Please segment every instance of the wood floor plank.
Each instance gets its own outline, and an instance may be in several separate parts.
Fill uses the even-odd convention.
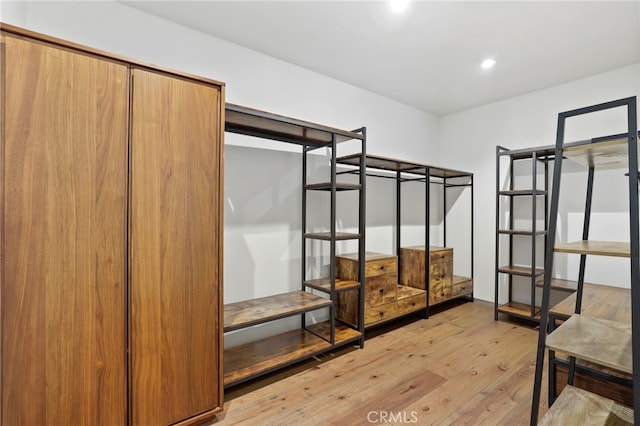
[[[528,424],[533,386],[533,374],[538,333],[536,329],[517,322],[493,321],[493,304],[477,301],[461,304],[431,315],[429,319],[412,318],[401,320],[397,329],[390,325],[368,330],[364,350],[347,347],[284,371],[229,389],[225,395],[225,411],[218,416],[215,425],[328,425],[413,424],[427,425],[466,424]],[[541,401],[546,401],[546,368]],[[546,413],[543,402],[540,414]]]

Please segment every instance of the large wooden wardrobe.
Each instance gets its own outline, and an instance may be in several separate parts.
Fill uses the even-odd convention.
[[[0,213],[0,260],[1,425],[134,425],[147,426],[204,423],[222,408],[222,202],[224,107],[223,83],[152,67],[0,23],[1,74]]]

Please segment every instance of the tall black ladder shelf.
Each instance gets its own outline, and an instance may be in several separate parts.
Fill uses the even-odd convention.
[[[537,322],[540,318],[540,308],[536,301],[542,289],[544,269],[541,255],[547,241],[549,198],[549,169],[554,159],[555,150],[553,146],[545,146],[512,150],[501,146],[496,146],[496,222],[494,319],[498,320],[501,314]],[[553,279],[551,283],[551,290],[558,292],[556,296],[567,296],[576,291],[577,283],[569,280]],[[527,200],[530,204],[530,225],[516,227],[516,215],[520,208]],[[528,259],[517,257],[515,251],[516,238],[528,239],[524,244],[529,243]],[[524,188],[522,183],[516,181],[516,169],[527,170],[527,164],[530,168],[527,174],[532,182]],[[528,300],[521,299],[517,300],[514,294],[514,288],[521,289],[526,281],[529,289]],[[501,168],[504,159],[508,159],[508,187],[503,189]],[[544,226],[539,228],[538,219],[543,219]],[[539,174],[542,167],[542,184]],[[508,212],[508,221],[503,217]]]
[[[224,386],[229,387],[341,346],[354,343],[364,346],[364,283],[336,279],[336,241],[357,240],[359,257],[359,276],[364,277],[365,229],[365,192],[364,165],[359,183],[339,183],[336,178],[337,145],[349,141],[359,142],[359,155],[366,156],[366,128],[348,131],[233,104],[225,104],[225,131],[249,136],[297,145],[302,148],[302,234],[301,273],[302,281],[300,290],[291,292],[237,302],[224,305],[224,333],[289,317],[300,316],[300,328],[237,346],[225,349],[224,358]],[[358,191],[358,233],[337,232],[336,225],[337,192]],[[328,229],[318,232],[307,232],[307,204],[308,192],[329,192],[330,201]],[[330,180],[325,182],[307,182],[308,153],[321,148],[330,150]],[[329,277],[309,277],[307,246],[315,241],[329,245]],[[335,305],[338,293],[344,291],[354,291],[358,293],[358,322],[355,326],[341,322],[336,319]],[[328,320],[314,323],[307,323],[307,313],[322,309],[329,310]]]
[[[640,225],[638,195],[638,139],[636,97],[631,97],[560,113],[558,119],[549,227],[545,257],[545,270],[531,416],[530,420],[531,426],[537,424],[540,401],[545,350],[558,351],[570,356],[568,383],[541,421],[541,424],[565,424],[569,421],[575,422],[588,415],[592,423],[596,419],[601,419],[603,424],[614,416],[616,420],[633,424],[640,424],[640,282],[639,233]],[[631,325],[581,315],[581,306],[586,260],[589,255],[617,256],[630,258],[631,292]],[[627,169],[630,228],[630,243],[588,241],[594,176],[596,169],[611,169],[616,168]],[[563,157],[571,159],[588,167],[588,174],[582,240],[576,242],[555,244]],[[580,254],[575,314],[547,336],[549,302],[554,252]],[[577,359],[633,374],[633,410],[601,396],[573,387],[575,364]],[[569,118],[625,106],[627,114],[627,132],[623,134],[570,143],[564,143],[565,121]]]

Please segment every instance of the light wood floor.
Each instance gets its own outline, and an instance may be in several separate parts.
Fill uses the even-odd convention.
[[[493,320],[493,304],[477,301],[473,303],[466,302],[434,314],[428,320],[412,317],[396,322],[396,326],[368,331],[364,349],[346,348],[294,366],[272,375],[225,391],[225,408],[213,424],[234,425],[357,425],[390,424],[445,425],[455,424],[488,425],[525,425],[529,422],[538,330],[527,324]],[[547,393],[545,364],[541,414],[546,410]]]

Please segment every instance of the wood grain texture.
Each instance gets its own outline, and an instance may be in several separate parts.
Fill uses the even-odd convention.
[[[220,196],[221,186],[220,177],[221,157],[220,122],[222,103],[220,87],[208,85],[135,68],[132,72],[132,110],[130,192],[130,312],[131,418],[134,425],[154,425],[173,424],[200,413],[217,411],[220,407],[221,370],[220,323],[221,296],[220,241],[222,237]]]
[[[623,372],[632,373],[631,323],[622,323],[599,318],[593,318],[583,315],[575,314],[547,336],[546,343],[548,348],[554,350],[566,353],[588,361],[612,368]]]
[[[224,380],[225,385],[240,382],[254,376],[300,360],[331,348],[331,343],[303,329],[296,329],[291,331],[244,344],[231,348],[225,349]]]
[[[497,311],[504,313],[525,318],[532,318],[531,313],[531,305],[513,301],[499,306]],[[540,316],[540,307],[535,307],[533,319],[539,320]]]
[[[630,289],[585,283],[583,291],[582,304],[582,313],[591,317],[606,319],[613,321],[630,324],[631,316]],[[601,395],[626,405],[632,405],[632,388],[609,380],[604,380],[592,373],[577,371],[574,385],[578,387]],[[565,320],[574,314],[576,296],[575,292],[549,310],[550,320],[558,319]],[[578,364],[586,366],[595,371],[615,375],[627,381],[631,380],[631,374],[617,372],[603,366],[583,361],[577,361]],[[557,375],[555,395],[559,395],[567,382],[567,368],[562,365],[554,365]],[[565,358],[565,354],[556,353],[556,356]]]
[[[631,407],[633,406],[633,400],[631,380],[632,376],[628,374],[609,369],[602,366],[584,361],[576,360],[577,365],[587,367],[595,371],[613,375],[625,381],[627,381],[628,385],[599,376],[592,373],[577,369],[574,378],[574,387],[582,389],[594,393],[613,400],[624,405]],[[568,382],[568,365],[554,364],[556,375],[556,381],[554,395],[558,397]],[[568,357],[564,357],[563,354],[557,353],[555,354],[568,361]]]
[[[1,227],[3,251],[0,280],[2,289],[2,425],[110,425],[126,423],[126,371],[125,298],[128,84],[128,71],[126,65],[3,34],[5,59],[2,74],[4,90],[2,193],[3,218]]]
[[[585,167],[594,167],[598,169],[607,169],[628,168],[628,137],[622,137],[616,139],[595,143],[587,143],[571,147],[566,147],[563,151],[564,156],[573,161]]]
[[[425,253],[425,246],[416,246],[412,247],[405,247],[400,249],[399,264],[399,283],[421,289],[425,289],[425,266],[426,262]],[[453,275],[453,249],[449,248],[431,246],[429,249],[429,278],[430,286],[436,281],[440,281],[440,286],[451,288]]]
[[[327,277],[304,281],[304,284],[309,287],[314,289],[328,293],[331,291],[331,279]],[[336,278],[335,283],[335,287],[336,291],[342,291],[353,290],[357,289],[360,285],[359,281],[349,280],[345,280]]]
[[[367,419],[368,413],[383,411],[417,416],[417,425],[483,424],[490,425],[528,425],[533,384],[537,330],[509,321],[493,321],[493,304],[477,301],[457,305],[441,311],[426,320],[413,317],[368,331],[364,350],[345,347],[254,381],[227,389],[225,411],[217,416],[216,425],[258,424],[263,425],[292,425],[296,424],[333,425],[366,425],[386,423],[373,423]],[[546,380],[543,380],[542,400],[546,401]],[[540,419],[546,410],[545,404],[541,404]]]
[[[238,302],[230,304],[224,305],[224,330],[225,332],[247,327],[293,315],[333,305],[331,300],[303,291],[286,293]]]
[[[581,254],[597,255],[619,257],[630,257],[630,244],[623,242],[591,241],[587,241],[583,240],[564,244],[557,244],[554,249],[555,252]]]
[[[611,400],[571,386],[566,386],[560,396],[538,424],[541,425],[573,425],[577,426],[590,425],[601,425],[614,426],[633,425],[633,410],[616,403]]]
[[[366,252],[364,261],[365,285],[364,291],[365,305],[365,324],[370,323],[367,316],[370,308],[395,303],[397,299],[398,267],[398,256],[372,252]],[[336,309],[337,317],[350,324],[356,326],[358,317],[358,293],[353,291],[338,294],[336,302]],[[359,280],[358,253],[348,253],[336,257],[336,273],[340,278],[350,280]]]
[[[582,313],[589,315],[591,317],[601,318],[624,323],[630,323],[631,315],[631,298],[629,289],[585,283],[583,288],[582,307]],[[570,295],[554,306],[550,308],[550,315],[563,319],[568,319],[575,311],[576,293]]]

